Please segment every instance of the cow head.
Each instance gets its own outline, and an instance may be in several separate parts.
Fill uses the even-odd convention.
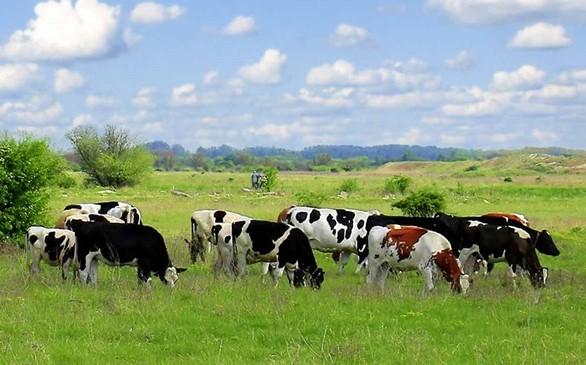
[[[314,289],[320,289],[323,282],[324,281],[325,273],[322,269],[318,267],[312,274],[311,272],[310,279],[310,286]]]
[[[547,230],[542,230],[544,231],[539,232],[536,242],[536,249],[540,252],[547,255],[553,256],[557,256],[561,253],[555,244],[553,239]]]
[[[470,280],[469,275],[465,274],[461,274],[459,278],[459,292],[462,294],[466,294],[466,293],[470,286]]]
[[[320,289],[325,277],[325,273],[322,269],[318,267],[314,271],[310,273],[300,269],[295,270],[294,275],[293,282],[294,286],[298,288],[305,286],[309,286],[314,289]]]
[[[171,287],[174,287],[179,278],[178,274],[187,270],[186,268],[177,268],[173,266],[171,266],[166,268],[162,281],[167,285]]]

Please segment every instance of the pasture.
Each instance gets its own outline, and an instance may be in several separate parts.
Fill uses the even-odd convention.
[[[219,364],[252,363],[272,364],[313,363],[473,364],[515,363],[520,364],[581,364],[586,358],[586,253],[583,248],[586,237],[586,174],[570,174],[513,176],[513,183],[505,183],[499,174],[466,176],[458,164],[411,164],[408,169],[398,164],[376,170],[336,174],[280,173],[276,196],[242,191],[250,185],[250,175],[235,173],[158,173],[138,186],[104,194],[100,188],[53,189],[46,224],[50,224],[67,203],[119,200],[131,202],[142,209],[145,224],[155,226],[165,237],[174,264],[190,268],[180,276],[177,288],[170,290],[156,280],[152,292],[138,287],[134,268],[100,268],[98,289],[61,282],[59,270],[43,265],[40,276],[30,279],[22,251],[4,245],[0,257],[0,363],[137,363],[210,363]],[[335,273],[335,265],[329,256],[316,252],[319,264],[327,272],[321,291],[290,289],[283,277],[279,287],[261,283],[256,266],[244,280],[213,279],[209,263],[192,265],[183,239],[189,236],[189,216],[194,209],[219,208],[274,221],[280,210],[296,202],[304,191],[323,195],[321,206],[379,210],[387,214],[401,214],[390,206],[395,198],[383,192],[384,180],[397,171],[412,176],[416,186],[434,186],[448,195],[448,212],[463,215],[497,211],[525,213],[534,227],[550,229],[562,253],[556,258],[540,255],[541,264],[551,269],[547,288],[535,291],[525,279],[516,291],[504,279],[505,266],[497,264],[492,278],[477,280],[465,298],[451,294],[447,283],[441,280],[437,289],[426,297],[421,294],[422,281],[415,272],[390,278],[383,293],[365,288],[363,275],[354,275],[352,263],[341,276]],[[356,179],[358,189],[345,197],[338,196],[340,184],[346,179]],[[190,198],[171,195],[172,188],[191,194]]]

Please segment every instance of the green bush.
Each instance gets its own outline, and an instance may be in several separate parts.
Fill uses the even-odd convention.
[[[446,206],[446,199],[444,194],[427,188],[412,193],[408,196],[392,205],[402,211],[404,215],[416,217],[432,217],[437,213],[445,210]]]
[[[305,191],[306,192],[301,192],[295,193],[296,205],[305,206],[317,207],[321,207],[322,204],[326,197],[325,195],[321,193]]]
[[[66,164],[62,158],[50,150],[47,141],[27,138],[18,141],[8,136],[1,136],[0,142],[0,240],[13,239],[23,234],[30,225],[38,223],[45,212],[48,196],[45,189],[54,182],[56,172],[64,170]]]
[[[264,187],[264,189],[268,192],[273,191],[277,183],[278,177],[278,171],[275,167],[270,167],[266,169],[265,168],[264,173],[266,177],[266,183]]]
[[[473,165],[466,167],[464,170],[464,172],[472,172],[477,171],[481,168],[477,165]]]
[[[396,175],[386,180],[384,187],[385,192],[394,194],[396,193],[405,194],[412,182],[411,178],[407,176]]]
[[[340,192],[344,192],[351,193],[357,191],[359,187],[358,185],[358,181],[355,179],[347,179],[342,182],[342,183],[339,189]]]
[[[61,188],[68,189],[76,186],[77,182],[75,178],[69,174],[64,172],[56,176],[53,180],[53,184]]]
[[[503,181],[508,183],[512,183],[513,181],[512,177],[505,177],[503,180]]]
[[[136,184],[145,176],[151,173],[154,159],[151,153],[131,140],[128,131],[119,129],[110,125],[106,125],[103,135],[99,135],[95,127],[79,127],[69,132],[66,136],[72,144],[80,164],[81,170],[87,174],[90,180],[101,186],[117,187]]]

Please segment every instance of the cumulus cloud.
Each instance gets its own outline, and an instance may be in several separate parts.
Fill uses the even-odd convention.
[[[38,96],[32,96],[29,100],[0,102],[0,121],[17,122],[17,123],[22,122],[34,124],[42,124],[52,121],[61,116],[63,112],[63,108],[61,104],[57,102],[48,102],[45,98]]]
[[[534,24],[526,27],[519,31],[510,42],[508,46],[515,48],[561,48],[566,47],[572,44],[571,39],[567,36],[565,28],[562,26],[541,22]]]
[[[94,118],[89,114],[78,114],[73,118],[72,123],[72,127],[76,127],[80,126],[89,125],[94,123]]]
[[[285,54],[281,53],[278,49],[267,49],[261,58],[257,63],[252,64],[241,67],[238,74],[245,80],[253,83],[264,84],[275,84],[281,82],[281,72],[287,58]]]
[[[65,68],[61,68],[56,70],[54,76],[54,91],[60,94],[67,93],[80,88],[85,84],[85,80],[81,74],[75,71],[70,70]]]
[[[255,21],[253,17],[247,16],[243,16],[239,15],[232,19],[231,22],[226,25],[222,30],[222,34],[229,36],[240,36],[249,34],[255,31]]]
[[[203,78],[203,83],[206,85],[213,85],[217,83],[219,79],[219,74],[218,72],[214,70],[207,71]]]
[[[349,24],[339,24],[336,29],[330,40],[333,45],[337,47],[348,47],[355,46],[368,40],[368,33],[365,29],[358,26],[353,25]]]
[[[130,15],[130,19],[132,23],[151,24],[160,23],[172,20],[177,18],[184,14],[185,9],[176,4],[167,6],[154,2],[143,2],[136,5],[133,9]]]
[[[495,89],[505,90],[521,88],[527,88],[536,86],[542,83],[546,75],[546,73],[532,65],[523,65],[518,69],[511,72],[500,71],[493,74],[493,79],[492,84]]]
[[[37,78],[38,76],[39,67],[35,64],[31,63],[26,63],[22,64],[8,64],[0,65],[0,91],[16,91],[23,88],[33,80]]]
[[[560,139],[559,135],[552,131],[550,131],[539,129],[533,129],[531,133],[531,134],[533,138],[541,143],[551,143],[556,142]]]
[[[466,50],[463,50],[459,52],[452,58],[447,59],[445,62],[446,67],[457,70],[466,70],[472,68],[475,64],[474,60],[470,52]]]
[[[7,43],[0,47],[0,56],[10,59],[41,61],[71,61],[104,57],[115,53],[124,47],[119,29],[120,11],[119,7],[101,3],[97,0],[79,0],[74,3],[67,0],[41,2],[34,7],[35,17],[29,21],[25,29],[14,32],[10,37]]]
[[[153,87],[144,87],[139,89],[136,95],[132,99],[132,103],[136,106],[140,108],[147,109],[154,108],[155,106],[154,96],[157,90]]]
[[[91,109],[108,109],[114,107],[116,103],[115,102],[113,98],[108,96],[92,95],[88,95],[86,98],[86,105]]]
[[[571,18],[580,17],[584,18],[586,15],[586,3],[582,0],[427,0],[427,7],[443,10],[459,22],[470,24],[483,24],[509,20],[522,17],[537,16],[561,16]]]
[[[188,83],[177,87],[173,88],[171,98],[171,104],[177,106],[192,106],[198,104],[198,97],[196,93],[196,88],[194,84]]]
[[[295,101],[297,100],[316,105],[326,107],[351,107],[354,103],[353,97],[356,91],[352,88],[340,88],[331,87],[316,91],[305,88],[300,89],[297,96],[288,95],[289,100]]]

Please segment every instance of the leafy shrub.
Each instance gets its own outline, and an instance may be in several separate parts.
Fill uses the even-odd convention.
[[[446,199],[444,194],[430,189],[423,189],[412,193],[408,196],[392,205],[402,211],[404,215],[416,217],[432,217],[437,213],[446,209]]]
[[[502,180],[507,183],[512,183],[513,181],[512,177],[506,177]]]
[[[305,191],[306,192],[301,192],[295,193],[296,205],[316,207],[320,207],[323,202],[327,197],[321,193]]]
[[[481,168],[477,165],[473,165],[466,167],[464,170],[464,172],[470,172],[477,171]]]
[[[278,171],[277,169],[273,167],[268,167],[270,168],[265,169],[264,173],[266,177],[266,183],[264,187],[267,192],[272,191],[275,187],[277,183],[278,177]]]
[[[68,189],[76,186],[77,182],[75,178],[69,174],[65,173],[62,173],[58,175],[53,179],[54,186],[55,185],[61,188]]]
[[[388,193],[396,193],[405,194],[405,193],[411,184],[412,180],[410,177],[406,176],[396,175],[385,181],[384,190]]]
[[[342,183],[339,189],[339,191],[350,193],[358,190],[358,181],[355,179],[347,179],[342,182]]]
[[[66,135],[67,139],[72,143],[82,171],[86,173],[92,181],[99,185],[117,187],[128,185],[136,185],[143,177],[152,172],[153,155],[130,139],[128,131],[119,129],[110,125],[106,125],[103,135],[99,135],[95,127],[82,126],[73,130]]]
[[[51,151],[46,141],[26,138],[19,141],[7,136],[1,136],[0,142],[0,239],[7,239],[13,238],[24,233],[30,225],[37,223],[45,211],[48,198],[45,188],[54,182],[56,171],[62,171],[66,165],[63,159]]]

